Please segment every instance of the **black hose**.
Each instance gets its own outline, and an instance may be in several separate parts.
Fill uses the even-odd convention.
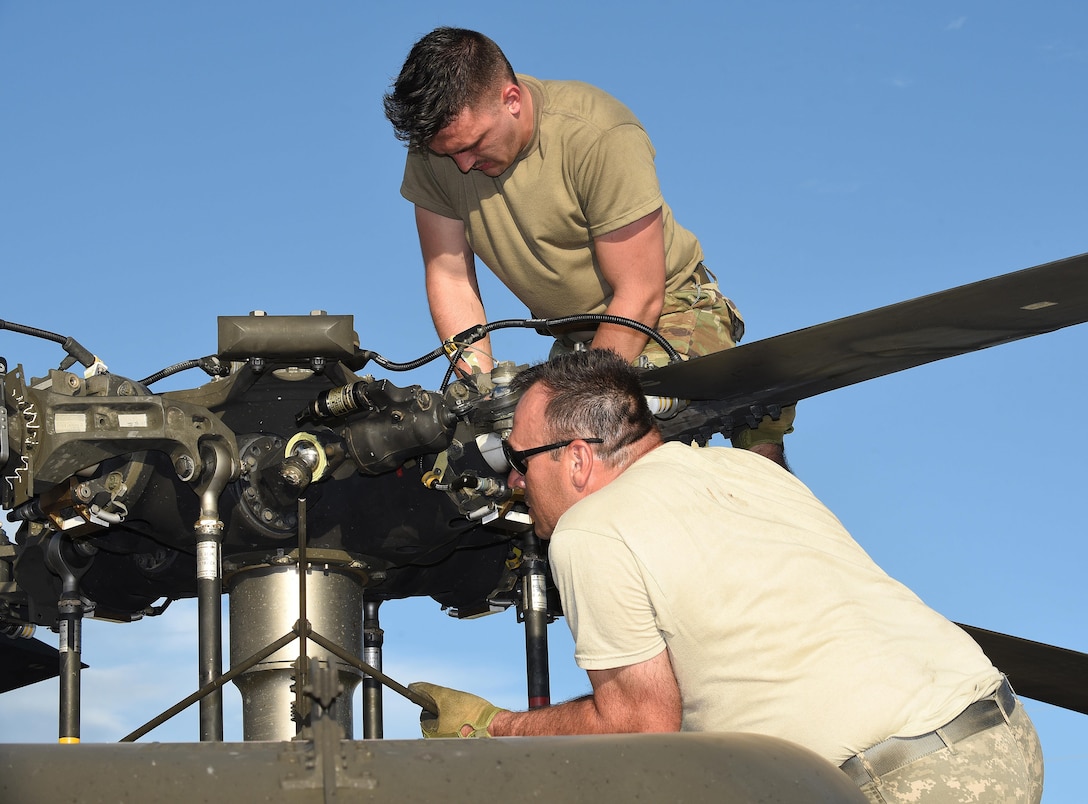
[[[451,339],[458,347],[451,359],[451,365],[442,384],[443,389],[452,377],[453,367],[460,358],[465,348],[493,331],[509,328],[530,328],[549,335],[554,328],[583,323],[610,324],[625,326],[637,330],[660,345],[669,357],[670,363],[680,361],[680,356],[667,340],[652,328],[635,320],[607,314],[579,314],[551,319],[506,319],[470,328]],[[89,369],[94,363],[95,357],[72,338],[21,324],[0,320],[0,328],[56,342],[73,358]],[[411,371],[447,354],[443,345],[417,359],[403,363],[392,362],[372,351],[360,350],[349,367],[358,371],[370,360],[389,371]],[[144,379],[141,383],[147,386],[179,372],[199,367],[211,376],[222,376],[225,372],[216,355],[188,360],[170,366]]]
[[[459,347],[450,358],[451,366],[447,371],[442,384],[443,389],[452,377],[453,367],[468,346],[494,331],[509,328],[528,328],[537,330],[541,334],[552,334],[553,328],[585,323],[622,325],[635,329],[657,343],[668,355],[670,364],[682,359],[673,346],[656,330],[638,321],[609,314],[577,314],[553,319],[505,319],[474,327],[449,339]],[[444,347],[440,347],[417,359],[406,363],[394,363],[373,352],[365,352],[366,358],[389,370],[402,371],[415,369],[447,354]]]
[[[44,330],[8,321],[0,320],[0,329],[6,330],[59,343],[70,357],[79,362],[85,367],[89,368],[95,364],[95,356],[72,338]]]

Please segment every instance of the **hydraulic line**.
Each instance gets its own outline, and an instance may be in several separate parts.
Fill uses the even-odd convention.
[[[73,338],[44,330],[8,321],[0,320],[0,330],[6,330],[59,343],[69,356],[61,365],[64,370],[77,361],[87,368],[91,368],[96,362],[94,355],[87,350]]]

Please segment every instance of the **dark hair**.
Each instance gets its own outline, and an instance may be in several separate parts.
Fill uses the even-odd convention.
[[[545,427],[550,440],[573,438],[601,437],[605,441],[598,449],[600,456],[611,465],[623,463],[629,459],[628,447],[656,429],[655,421],[648,407],[639,378],[639,371],[613,351],[592,349],[557,356],[546,362],[535,365],[516,376],[512,383],[512,390],[520,395],[539,383],[547,390],[549,398],[545,406]]]
[[[462,111],[475,105],[488,90],[504,81],[517,82],[511,65],[496,43],[482,34],[467,29],[439,27],[419,40],[412,48],[390,92],[383,97],[385,116],[392,123],[396,137],[412,148],[424,148]]]

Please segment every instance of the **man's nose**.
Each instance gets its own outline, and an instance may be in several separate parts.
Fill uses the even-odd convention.
[[[523,474],[512,468],[508,476],[508,486],[512,488],[525,488],[525,478]]]
[[[476,161],[475,155],[464,152],[463,152],[452,155],[452,158],[460,171],[463,173],[468,173],[472,168]]]

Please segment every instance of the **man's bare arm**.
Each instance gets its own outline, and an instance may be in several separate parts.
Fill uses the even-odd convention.
[[[425,269],[426,292],[433,322],[440,339],[445,340],[475,325],[487,323],[475,269],[475,258],[466,238],[464,223],[459,220],[446,218],[416,205],[415,212],[416,222]],[[492,368],[490,339],[486,337],[474,344],[473,349],[481,370],[488,371]]]
[[[573,701],[524,712],[500,711],[495,717],[488,730],[491,736],[537,736],[546,735],[643,732],[674,732],[680,729],[682,713],[681,695],[667,649],[652,659],[633,665],[608,670],[588,671],[594,694]]]
[[[666,275],[662,213],[660,209],[624,227],[595,239],[596,254],[603,276],[613,289],[613,296],[606,313],[630,318],[652,327],[656,326],[663,306]],[[645,347],[648,337],[626,326],[605,324],[600,326],[593,341],[593,348],[612,349],[630,361],[634,361]]]

